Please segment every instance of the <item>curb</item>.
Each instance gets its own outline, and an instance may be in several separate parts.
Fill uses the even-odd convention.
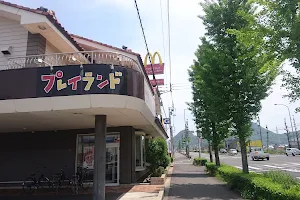
[[[161,191],[160,189],[157,199],[159,200],[163,200],[164,196],[164,189],[162,189]]]
[[[167,177],[167,178],[164,185],[164,189],[161,191],[160,191],[159,196],[159,200],[165,199],[163,200],[168,200],[168,196],[170,188],[171,181],[171,177]],[[169,167],[168,171],[168,175],[171,175],[173,172],[174,166],[173,168],[174,164],[173,164]],[[162,196],[160,196],[161,192],[162,194]]]

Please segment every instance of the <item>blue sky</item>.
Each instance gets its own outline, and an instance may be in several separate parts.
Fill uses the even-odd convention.
[[[9,0],[9,2],[28,7],[35,8],[42,6],[55,11],[57,17],[59,21],[69,33],[75,34],[118,47],[124,45],[130,48],[135,52],[140,53],[143,59],[146,53],[145,46],[142,35],[133,0],[59,0]],[[197,16],[202,15],[201,8],[198,4],[200,0],[170,0],[171,45],[172,71],[172,83],[177,85],[173,95],[175,105],[176,115],[174,118],[175,134],[184,128],[184,111],[187,107],[185,102],[190,102],[192,98],[191,91],[189,87],[187,69],[193,62],[195,50],[200,42],[199,37],[203,36],[205,32],[204,26],[201,21]],[[150,52],[158,51],[162,56],[166,66],[165,80],[169,85],[170,77],[168,54],[167,25],[167,12],[166,0],[161,0],[162,4],[162,21],[161,17],[160,0],[139,0],[138,2],[148,42]],[[281,132],[284,125],[283,118],[286,118],[289,125],[288,113],[285,107],[275,107],[273,103],[283,103],[289,105],[292,113],[297,104],[289,104],[288,99],[283,99],[282,96],[287,91],[280,89],[280,79],[278,78],[273,88],[272,94],[266,99],[261,102],[263,107],[260,116],[262,126],[268,125],[269,129],[275,132],[277,126]],[[169,94],[162,95],[166,114],[171,103]],[[185,116],[189,121],[191,131],[195,129],[191,113],[187,111]],[[300,129],[300,115],[295,113],[296,123],[299,124],[298,129]],[[162,29],[162,22],[163,20],[164,35]]]

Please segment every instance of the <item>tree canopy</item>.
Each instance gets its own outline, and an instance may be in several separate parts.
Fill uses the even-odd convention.
[[[265,44],[265,36],[261,34],[259,24],[255,18],[256,8],[250,1],[242,0],[221,0],[217,1],[207,1],[201,4],[205,14],[200,17],[205,25],[206,31],[205,37],[201,39],[201,43],[196,52],[196,59],[189,72],[193,86],[193,98],[192,109],[196,120],[196,124],[207,132],[208,137],[213,136],[212,131],[217,137],[219,143],[231,129],[232,134],[238,136],[241,147],[243,166],[243,171],[247,173],[248,171],[246,149],[246,141],[250,131],[250,124],[252,119],[257,115],[261,108],[261,100],[268,96],[268,92],[276,76],[278,71],[276,59],[268,54],[263,54],[262,50]]]

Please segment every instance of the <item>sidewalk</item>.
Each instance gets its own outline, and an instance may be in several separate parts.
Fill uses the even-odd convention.
[[[243,200],[240,196],[234,192],[227,189],[223,183],[214,177],[209,177],[205,172],[203,167],[193,166],[192,161],[181,154],[177,153],[175,156],[174,168],[171,176],[168,181],[170,182],[170,186],[166,188],[164,200],[176,200],[180,199],[184,200],[188,199],[209,200]]]
[[[106,200],[137,200],[141,199],[146,200],[161,200],[163,195],[163,186],[159,185],[135,185],[124,185],[116,187],[106,187]],[[41,192],[34,195],[27,195],[23,194],[22,190],[1,191],[0,192],[0,200],[41,200],[39,199],[48,200],[93,200],[92,193],[92,189],[84,192],[85,194],[72,195],[69,191],[64,194],[60,194],[56,195],[52,193],[43,193]]]

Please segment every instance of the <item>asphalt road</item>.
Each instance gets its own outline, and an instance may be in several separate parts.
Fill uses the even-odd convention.
[[[280,170],[288,173],[295,177],[299,178],[300,180],[300,156],[296,156],[276,155],[270,155],[270,159],[268,162],[267,160],[261,161],[251,161],[253,160],[248,157],[248,161],[249,171],[260,173],[268,171]],[[239,154],[235,156],[224,155],[220,155],[221,162],[222,162],[229,165],[242,169],[242,166],[241,155]],[[190,152],[190,154],[192,158],[197,157],[199,156],[199,152]],[[206,158],[209,159],[209,154],[202,154],[201,156]]]

